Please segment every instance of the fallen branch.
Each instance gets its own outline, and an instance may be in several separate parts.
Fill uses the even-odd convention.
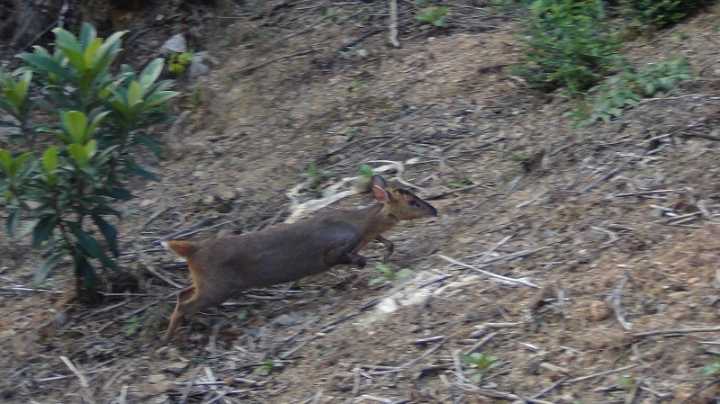
[[[0,291],[4,291],[25,292],[50,293],[55,294],[61,294],[64,292],[44,289],[35,288],[31,288],[18,286],[13,286],[15,287],[0,287]]]
[[[580,193],[584,193],[588,192],[593,189],[599,185],[603,182],[610,179],[633,163],[635,159],[631,158],[622,163],[614,169],[603,175],[580,191]]]
[[[693,393],[680,403],[681,404],[690,403],[695,402],[694,399],[704,391],[711,387],[720,383],[720,380],[714,380],[705,384],[693,392]]]
[[[433,200],[440,199],[446,196],[453,194],[462,192],[483,186],[485,184],[476,183],[478,184],[474,184],[467,186],[463,187],[454,189],[448,191],[433,195],[431,195],[423,199],[429,200]]]
[[[598,377],[605,376],[611,374],[617,373],[637,367],[639,365],[630,365],[621,368],[613,369],[592,374],[571,379],[564,382],[563,385],[568,384],[572,384],[583,381]]]
[[[280,61],[300,56],[306,55],[317,51],[314,49],[309,49],[290,54],[269,59],[263,62],[252,65],[247,66],[240,69],[230,74],[237,75],[249,73],[260,68],[271,64]]]
[[[428,349],[419,356],[415,358],[410,360],[399,366],[395,367],[377,366],[372,367],[376,369],[381,368],[383,369],[369,372],[369,374],[374,375],[379,375],[391,373],[396,373],[408,368],[425,358],[436,351],[444,344],[447,339],[443,338],[436,344],[432,347]]]
[[[720,327],[699,327],[695,328],[683,328],[677,329],[659,330],[643,332],[635,333],[631,335],[636,338],[640,338],[654,336],[662,336],[684,334],[698,333],[715,332],[720,332]]]
[[[465,352],[466,355],[469,355],[473,353],[481,348],[497,335],[497,332],[492,332],[473,345],[472,347],[468,348]]]
[[[552,391],[563,384],[569,379],[565,377],[561,379],[534,395],[529,398],[534,399],[538,399]]]
[[[398,19],[397,0],[390,0],[389,3],[390,12],[389,41],[394,47],[399,48],[400,44],[397,38],[398,33],[397,23]]]
[[[60,356],[61,361],[68,367],[71,372],[75,374],[79,381],[83,391],[83,398],[90,403],[94,403],[95,402],[89,389],[89,384],[86,378],[83,374],[75,365],[70,359],[65,356]]]
[[[628,279],[628,274],[624,272],[623,277],[614,290],[608,300],[609,303],[613,309],[617,320],[620,325],[627,331],[631,330],[631,325],[625,318],[621,300],[622,298],[622,291]]]
[[[669,189],[665,189],[663,190],[654,190],[635,192],[615,194],[613,197],[628,197],[639,196],[652,195],[679,192],[680,190]]]
[[[481,388],[469,383],[455,383],[456,386],[463,390],[475,393],[483,396],[510,401],[543,404],[552,404],[552,402],[541,400],[522,397],[518,395],[493,389]]]
[[[687,133],[679,135],[682,137],[692,137],[701,138],[707,140],[716,141],[720,141],[720,137],[704,134]]]
[[[499,279],[505,282],[515,284],[519,284],[534,288],[539,288],[539,286],[533,283],[526,281],[522,279],[518,279],[507,277],[477,268],[468,264],[463,263],[452,258],[439,254],[438,253],[438,257],[455,265],[461,266],[463,267],[485,275],[489,277]]]

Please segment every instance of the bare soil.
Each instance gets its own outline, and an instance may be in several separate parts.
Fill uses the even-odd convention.
[[[639,66],[677,55],[687,56],[696,76],[672,93],[648,99],[613,122],[575,130],[566,114],[573,106],[564,96],[534,94],[506,69],[520,59],[519,28],[513,20],[474,1],[453,1],[448,29],[427,29],[413,19],[414,5],[400,1],[400,49],[387,45],[386,2],[337,2],[326,12],[325,2],[247,2],[232,15],[209,16],[205,23],[223,27],[206,34],[206,48],[222,62],[206,77],[185,83],[175,127],[163,137],[170,147],[165,159],[155,163],[163,181],[135,185],[139,198],[122,207],[123,265],[142,279],[139,293],[108,295],[104,306],[88,308],[65,303],[70,271],[62,267],[41,287],[32,287],[32,270],[42,259],[22,242],[0,241],[0,346],[5,358],[0,369],[0,401],[9,403],[142,402],[255,402],[300,403],[370,402],[465,403],[506,402],[600,403],[713,402],[720,394],[716,378],[702,372],[720,356],[720,226],[719,142],[698,136],[720,137],[719,7],[713,8],[673,28],[628,44],[625,54]],[[177,341],[167,346],[160,342],[179,287],[189,282],[184,264],[154,243],[162,236],[203,223],[196,238],[251,231],[282,221],[289,213],[288,189],[303,181],[312,162],[324,173],[319,188],[325,188],[373,159],[406,162],[403,178],[421,188],[440,212],[438,219],[400,225],[387,236],[397,244],[392,267],[413,269],[414,278],[374,283],[381,250],[373,245],[366,269],[344,267],[291,284],[250,292],[185,324]],[[507,277],[527,280],[539,288],[500,281],[441,259],[440,255]],[[484,372],[462,359],[473,351],[495,359]],[[369,195],[341,202],[345,205],[368,204]]]

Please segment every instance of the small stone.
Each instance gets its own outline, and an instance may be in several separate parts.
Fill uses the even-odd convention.
[[[177,375],[178,374],[182,373],[188,366],[188,362],[178,361],[177,362],[173,362],[166,365],[165,370],[172,373]]]
[[[16,334],[15,330],[9,329],[5,330],[0,332],[0,339],[8,338],[16,335]]]
[[[138,386],[139,393],[145,397],[158,395],[166,392],[174,387],[173,384],[167,381],[164,381],[159,383],[150,383],[142,384]]]
[[[392,313],[396,311],[399,307],[399,306],[396,301],[396,300],[391,297],[389,297],[384,299],[378,304],[377,309],[382,312],[385,313]]]
[[[607,319],[610,315],[610,310],[606,303],[603,301],[596,300],[598,301],[594,301],[590,304],[589,311],[589,319],[592,321],[601,321]]]
[[[220,186],[217,191],[217,195],[224,201],[231,201],[237,198],[237,192],[236,190],[226,186]]]
[[[681,291],[677,292],[673,292],[667,295],[673,301],[682,302],[687,301],[690,294],[689,292],[684,291]]]
[[[215,202],[215,196],[213,195],[206,195],[202,200],[202,204],[207,205],[213,205]]]
[[[193,55],[189,69],[189,75],[192,79],[209,73],[210,69],[204,62],[204,58],[200,55]]]
[[[150,402],[154,404],[156,403],[159,404],[163,404],[169,402],[169,396],[166,394],[162,394],[157,397],[153,398]]]
[[[297,324],[301,321],[301,317],[296,314],[282,314],[273,320],[272,323],[279,326],[292,326]]]
[[[152,383],[159,383],[164,381],[167,379],[165,375],[161,374],[153,374],[148,377],[148,381]]]
[[[338,147],[346,143],[348,139],[346,136],[338,135],[334,135],[336,136],[331,136],[327,138],[328,144],[334,148]]]
[[[161,47],[161,52],[167,52],[167,51],[179,53],[186,52],[187,50],[187,43],[185,38],[183,34],[176,34],[168,39]]]

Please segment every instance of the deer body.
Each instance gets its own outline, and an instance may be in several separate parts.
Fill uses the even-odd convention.
[[[258,232],[220,238],[201,243],[182,241],[168,241],[165,246],[187,259],[193,284],[179,293],[176,307],[171,317],[166,338],[171,338],[183,317],[191,315],[204,308],[220,304],[241,290],[256,287],[263,287],[296,280],[328,270],[337,265],[348,264],[365,267],[365,258],[357,253],[373,240],[381,241],[387,249],[383,260],[388,259],[394,249],[392,243],[381,236],[401,220],[437,215],[436,208],[405,190],[386,189],[387,185],[381,177],[373,177],[375,199],[382,202],[360,210],[333,210],[296,223],[277,225]]]

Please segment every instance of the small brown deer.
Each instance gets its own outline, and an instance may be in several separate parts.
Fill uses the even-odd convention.
[[[164,246],[187,260],[193,284],[180,292],[165,337],[166,342],[173,336],[183,317],[192,315],[205,308],[220,304],[240,290],[292,281],[325,271],[337,265],[348,264],[364,267],[367,259],[357,253],[373,240],[383,243],[386,248],[383,260],[387,261],[394,250],[393,243],[381,235],[402,220],[437,216],[437,210],[431,205],[407,190],[389,186],[383,178],[377,175],[372,178],[372,192],[377,203],[367,208],[355,210],[332,210],[293,224],[280,224],[257,232],[215,239],[202,243],[175,240],[164,242]]]

